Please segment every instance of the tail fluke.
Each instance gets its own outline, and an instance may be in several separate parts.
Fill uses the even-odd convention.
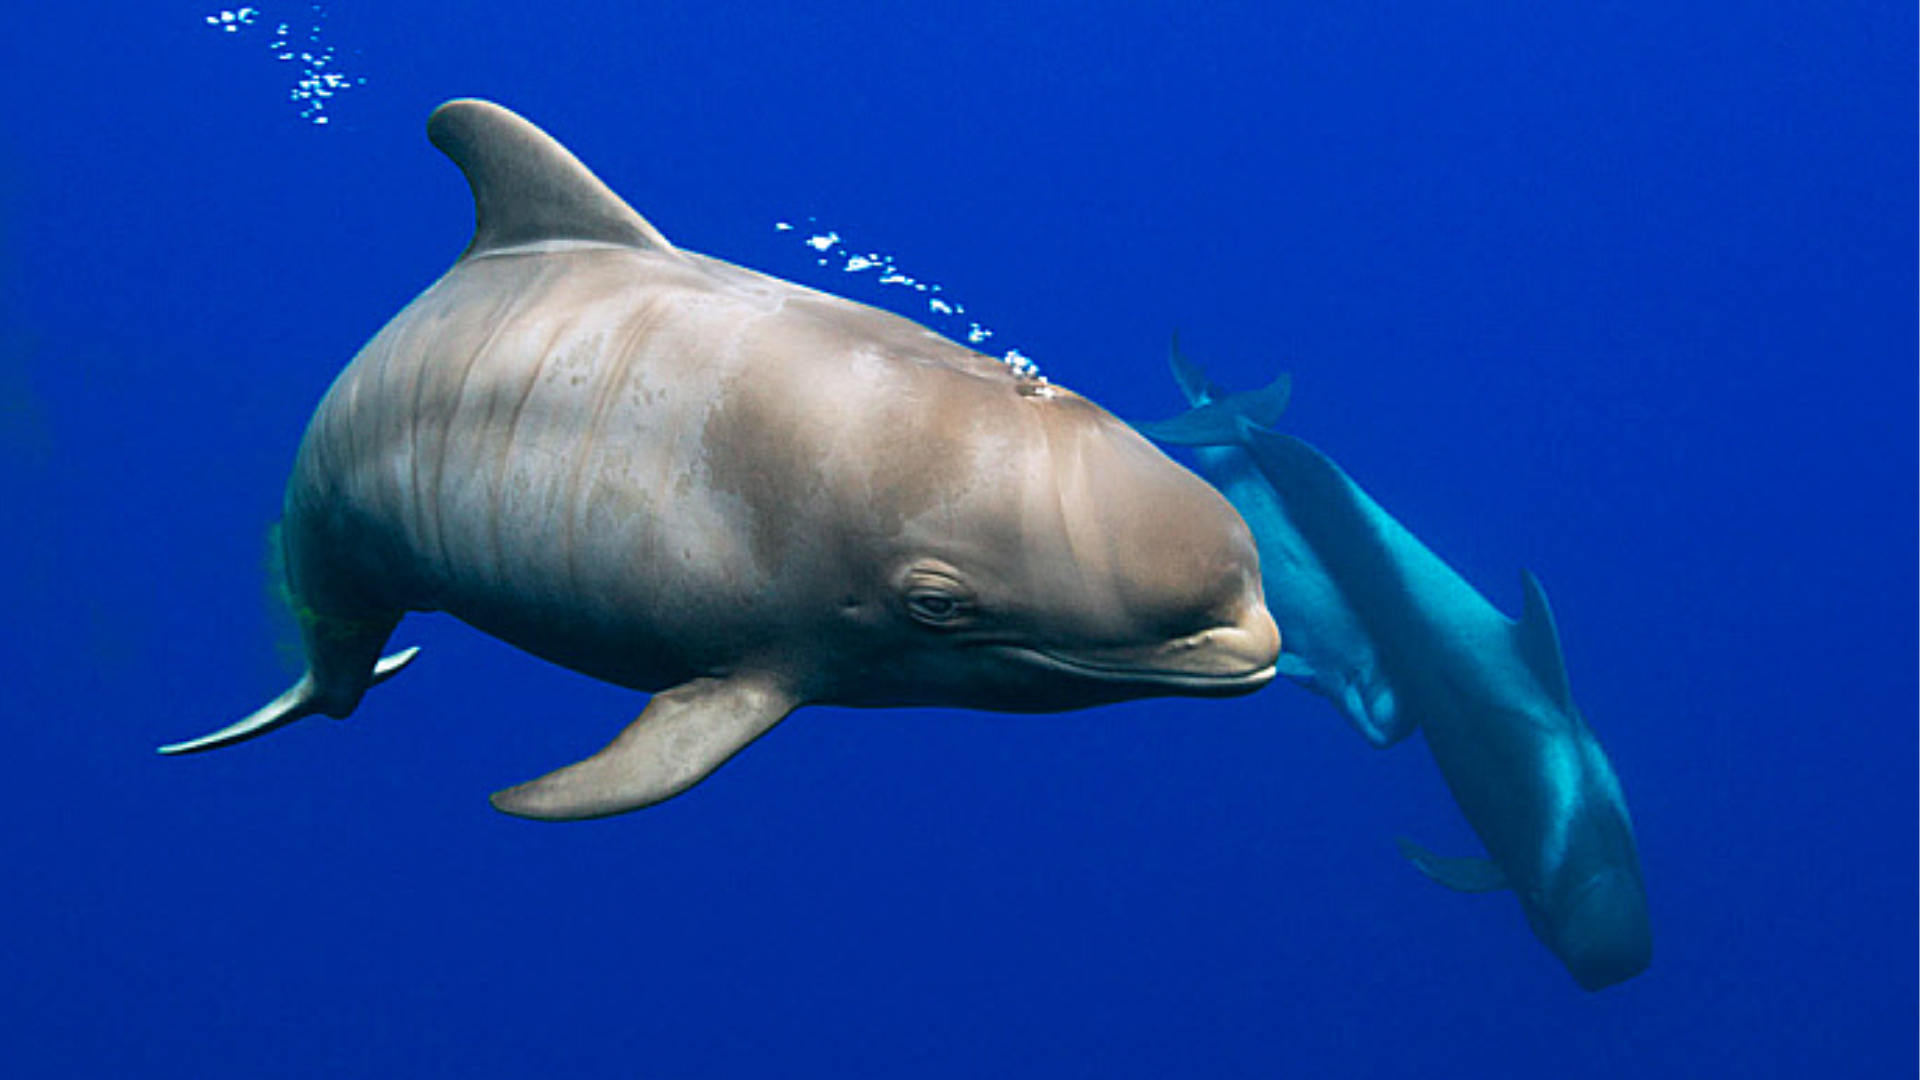
[[[1268,430],[1274,426],[1287,407],[1291,391],[1291,376],[1285,373],[1261,390],[1227,395],[1207,402],[1179,416],[1162,421],[1135,423],[1134,428],[1154,441],[1178,446],[1232,446],[1245,444],[1244,425]]]
[[[1172,336],[1169,349],[1169,365],[1174,378],[1191,406],[1199,407],[1226,395],[1224,389],[1211,382],[1203,370],[1187,358],[1180,346],[1179,333],[1175,330]]]
[[[1285,372],[1263,389],[1233,394],[1210,380],[1181,350],[1176,332],[1170,348],[1170,366],[1174,378],[1193,407],[1187,413],[1163,421],[1136,423],[1131,426],[1147,437],[1163,444],[1183,446],[1234,446],[1245,442],[1242,429],[1245,424],[1264,429],[1274,428],[1289,404],[1292,378]]]
[[[158,752],[164,755],[179,755],[221,748],[246,741],[323,711],[319,704],[321,696],[314,675],[309,671],[291,688],[267,705],[242,720],[202,737],[159,747]],[[383,658],[374,665],[368,685],[377,685],[401,671],[416,658],[419,648],[413,647]]]

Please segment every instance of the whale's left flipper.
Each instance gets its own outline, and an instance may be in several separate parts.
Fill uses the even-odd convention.
[[[1429,878],[1450,889],[1461,892],[1486,892],[1509,888],[1510,884],[1500,866],[1489,859],[1477,858],[1444,858],[1433,854],[1409,839],[1401,838],[1399,844],[1402,855]]]
[[[725,679],[699,679],[656,694],[641,715],[596,755],[492,796],[492,804],[501,811],[520,817],[554,821],[605,817],[655,804],[687,790],[787,716],[798,704],[788,692],[769,681],[741,674]]]
[[[186,754],[225,747],[257,737],[306,717],[324,712],[317,684],[311,669],[291,688],[267,705],[244,719],[205,736],[159,747],[158,752],[164,755]],[[380,659],[374,666],[367,686],[376,685],[401,671],[415,659],[419,651],[417,646]]]

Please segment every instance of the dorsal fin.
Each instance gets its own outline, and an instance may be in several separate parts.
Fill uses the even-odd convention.
[[[460,168],[470,184],[476,208],[476,231],[461,260],[503,248],[550,240],[584,240],[672,252],[672,244],[585,167],[571,152],[539,128],[501,106],[475,99],[458,99],[439,106],[428,120],[428,139]]]
[[[1522,616],[1513,631],[1521,654],[1544,688],[1562,708],[1573,709],[1573,703],[1556,626],[1543,589],[1531,571],[1522,570],[1522,583],[1524,595]]]

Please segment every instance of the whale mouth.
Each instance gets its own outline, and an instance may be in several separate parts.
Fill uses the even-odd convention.
[[[1110,684],[1151,686],[1193,694],[1226,696],[1252,692],[1272,681],[1278,671],[1274,664],[1243,671],[1219,672],[1148,668],[1062,655],[1019,646],[1001,646],[999,650],[1016,656],[1033,666]]]
[[[1256,691],[1275,679],[1280,634],[1262,608],[1261,617],[1241,624],[1215,626],[1195,634],[1151,645],[1077,651],[1051,650],[1030,645],[1001,643],[991,648],[1031,666],[1115,686],[1133,687],[1202,696],[1231,696]]]

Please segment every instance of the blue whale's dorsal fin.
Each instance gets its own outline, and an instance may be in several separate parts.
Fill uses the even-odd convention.
[[[1527,665],[1543,688],[1559,706],[1570,711],[1574,708],[1562,652],[1554,620],[1542,586],[1530,571],[1523,570],[1521,575],[1524,596],[1522,616],[1513,629],[1516,646]]]
[[[1169,365],[1174,378],[1191,406],[1197,407],[1224,396],[1226,391],[1210,380],[1202,369],[1185,355],[1180,345],[1178,329],[1172,335],[1169,350]]]
[[[589,241],[647,250],[674,251],[670,243],[561,144],[534,125],[501,106],[474,99],[458,99],[439,106],[428,120],[428,138],[464,172],[472,191],[476,210],[476,231],[461,261],[493,251],[546,241]]]

